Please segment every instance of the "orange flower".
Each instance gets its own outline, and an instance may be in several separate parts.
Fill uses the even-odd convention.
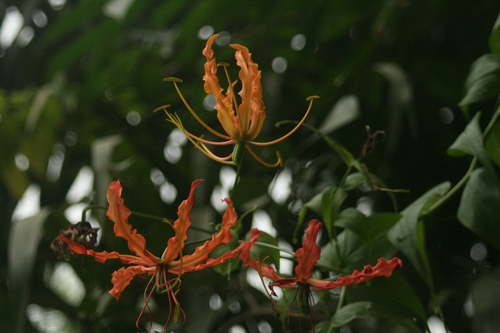
[[[380,258],[375,266],[370,265],[366,265],[362,271],[355,270],[351,275],[341,277],[334,281],[327,281],[316,279],[312,277],[313,269],[320,257],[321,252],[316,243],[317,234],[321,228],[322,224],[316,220],[311,220],[308,227],[305,231],[305,237],[302,248],[298,249],[295,254],[298,264],[295,268],[295,272],[296,276],[291,278],[283,278],[277,274],[272,266],[263,264],[257,260],[252,260],[250,256],[250,249],[253,244],[245,244],[242,249],[240,256],[246,266],[252,267],[263,277],[269,278],[271,281],[269,285],[272,295],[276,296],[273,287],[288,288],[302,287],[303,286],[310,287],[315,290],[328,290],[343,286],[347,286],[364,282],[380,276],[390,277],[393,271],[402,266],[402,261],[397,257],[387,260]]]
[[[273,164],[268,163],[263,160],[251,149],[251,145],[258,146],[269,146],[280,142],[292,135],[305,121],[312,107],[313,100],[319,96],[308,97],[310,104],[303,118],[289,133],[278,139],[267,142],[258,142],[254,140],[261,131],[266,115],[262,96],[261,73],[258,69],[258,65],[252,61],[251,55],[246,47],[238,44],[229,44],[236,50],[235,55],[237,64],[240,68],[239,77],[241,84],[241,89],[239,93],[241,100],[239,105],[234,91],[235,82],[231,81],[226,68],[227,64],[221,64],[217,65],[212,48],[214,42],[218,35],[213,35],[207,42],[202,54],[206,57],[204,81],[204,88],[205,92],[214,96],[217,102],[216,107],[218,120],[227,134],[223,134],[210,127],[197,115],[184,98],[176,82],[183,82],[179,79],[173,78],[168,78],[164,80],[173,82],[178,93],[185,105],[198,122],[210,132],[225,141],[211,141],[194,135],[186,130],[178,116],[165,111],[170,121],[183,131],[190,141],[206,155],[219,162],[226,164],[239,164],[241,148],[245,147],[259,162],[268,167],[275,167],[281,164],[281,157],[277,151],[278,161]],[[217,156],[207,148],[207,145],[236,145],[232,153],[224,157]],[[223,65],[228,82],[228,91],[224,94],[217,76],[217,67]],[[165,109],[169,106],[158,108]]]
[[[74,253],[93,256],[97,262],[102,263],[109,259],[119,259],[122,263],[130,266],[121,268],[114,272],[111,281],[114,287],[108,292],[118,300],[123,290],[130,284],[133,278],[142,275],[151,276],[144,293],[145,304],[137,320],[137,326],[144,311],[149,308],[147,304],[155,289],[168,293],[170,308],[175,308],[173,322],[177,322],[179,315],[179,311],[183,313],[175,295],[179,291],[180,277],[183,273],[202,270],[211,267],[238,256],[245,241],[239,247],[216,258],[209,258],[209,254],[220,245],[229,243],[233,237],[229,229],[237,223],[237,215],[229,198],[224,200],[228,206],[222,220],[222,226],[219,233],[214,235],[202,245],[197,247],[192,254],[183,254],[188,229],[191,224],[190,213],[194,203],[194,190],[202,180],[198,180],[192,183],[190,194],[178,207],[178,218],[172,225],[175,235],[168,240],[166,249],[161,257],[157,257],[147,250],[145,238],[136,231],[128,222],[131,211],[124,205],[124,201],[121,197],[122,187],[119,181],[112,182],[108,188],[107,195],[109,206],[106,214],[110,220],[114,222],[114,231],[116,236],[124,238],[128,243],[129,249],[136,255],[121,254],[117,252],[97,252],[60,235],[56,240],[64,241]],[[254,237],[249,243],[255,243],[258,237]]]

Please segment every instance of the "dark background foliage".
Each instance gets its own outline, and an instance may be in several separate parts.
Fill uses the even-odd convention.
[[[204,157],[188,144],[181,147],[182,155],[177,163],[168,163],[163,154],[174,126],[153,109],[171,103],[170,111],[179,113],[186,127],[198,134],[204,131],[188,113],[171,84],[161,80],[169,75],[182,78],[181,88],[186,99],[207,123],[219,129],[214,112],[203,111],[203,40],[197,37],[204,26],[248,47],[262,72],[267,118],[260,140],[273,139],[287,132],[292,125],[273,126],[279,120],[299,120],[307,108],[306,97],[319,94],[307,123],[320,128],[336,103],[345,96],[354,96],[359,104],[359,116],[329,134],[357,157],[366,139],[365,125],[386,132],[386,137],[364,161],[370,170],[379,176],[389,188],[409,189],[395,196],[401,210],[429,189],[444,181],[458,182],[468,167],[467,160],[450,158],[445,152],[471,119],[456,106],[463,96],[464,84],[472,62],[489,51],[488,40],[500,8],[498,1],[483,0],[261,1],[132,1],[122,17],[106,16],[103,1],[23,1],[0,1],[0,16],[15,6],[35,35],[26,46],[18,40],[0,50],[0,219],[0,329],[6,332],[52,332],[25,318],[26,306],[53,321],[51,308],[66,316],[68,325],[60,330],[71,332],[133,332],[144,283],[135,281],[118,302],[106,298],[111,274],[120,264],[97,265],[91,258],[78,258],[70,263],[87,289],[81,305],[69,305],[51,289],[49,279],[57,261],[49,243],[68,222],[63,211],[73,204],[65,197],[83,165],[93,169],[93,191],[79,200],[104,204],[105,191],[111,179],[122,178],[127,205],[133,210],[174,218],[177,205],[187,196],[191,182],[198,178],[206,179],[196,196],[198,214],[208,221],[218,223],[221,219],[210,204],[210,197],[219,180],[220,165]],[[291,242],[298,212],[293,203],[306,202],[327,186],[337,184],[345,168],[326,143],[304,127],[286,141],[258,153],[273,162],[275,150],[280,150],[292,175],[292,193],[284,203],[272,201],[266,190],[277,172],[248,158],[242,172],[250,185],[235,192],[237,212],[243,213],[255,199],[268,214],[282,239]],[[498,265],[498,250],[488,247],[487,263],[479,265],[470,258],[470,247],[481,240],[455,219],[459,195],[442,206],[439,215],[426,220],[426,242],[437,290],[451,332],[471,332],[474,320],[462,310],[482,271]],[[273,314],[264,296],[246,285],[242,274],[234,273],[230,282],[211,271],[185,276],[181,297],[188,318],[196,317],[195,324],[186,324],[185,330],[210,332],[239,324],[252,330],[259,317],[273,323]],[[29,185],[39,186],[43,217],[29,224],[13,242],[12,213]],[[151,252],[160,254],[171,231],[164,225],[138,219],[131,221],[146,238]],[[92,211],[102,225],[100,248],[127,251],[125,243],[116,239],[102,211]],[[173,202],[164,203],[151,177],[151,170],[159,170],[178,191]],[[430,316],[433,310],[426,287],[409,265],[405,274]],[[393,211],[392,202],[385,193],[372,193],[373,211]],[[217,60],[234,64],[233,51],[229,46],[214,46]],[[215,312],[208,309],[208,300],[217,293],[225,306]],[[274,72],[271,65],[277,56],[286,59],[287,67],[283,73]],[[301,33],[307,41],[301,50],[292,50],[291,39]],[[490,119],[493,101],[472,107],[486,111],[484,118]],[[50,160],[63,162],[55,176],[49,172]],[[357,190],[345,203],[354,206],[363,193]],[[46,25],[36,24],[34,18],[41,10],[47,18]],[[160,308],[167,306],[161,295],[155,299]],[[29,168],[19,169],[24,157],[29,160]],[[248,299],[261,305],[253,313]],[[241,312],[232,311],[230,305],[240,303]],[[234,79],[237,73],[234,65],[229,68]],[[127,118],[140,115],[138,124]],[[248,230],[251,219],[247,218],[243,229]],[[154,312],[161,318],[166,314],[160,310]]]

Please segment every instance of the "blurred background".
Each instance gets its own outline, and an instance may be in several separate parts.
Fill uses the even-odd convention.
[[[135,321],[140,310],[145,281],[134,281],[117,303],[109,294],[111,273],[122,265],[118,263],[96,264],[92,258],[75,257],[70,263],[59,261],[49,245],[63,227],[81,220],[82,209],[90,202],[106,206],[105,193],[111,179],[123,180],[125,204],[132,210],[170,218],[175,217],[178,204],[187,197],[192,180],[205,179],[197,192],[193,220],[216,224],[225,208],[219,200],[227,195],[235,176],[234,167],[222,166],[200,154],[156,108],[166,104],[180,116],[186,128],[198,135],[206,132],[187,111],[172,84],[161,79],[172,76],[182,78],[181,89],[188,102],[208,124],[219,129],[212,101],[203,90],[203,47],[213,33],[221,34],[214,46],[216,60],[227,62],[233,80],[238,76],[233,51],[227,44],[238,43],[248,47],[261,72],[267,119],[259,140],[268,141],[287,133],[294,124],[273,125],[280,120],[300,120],[308,106],[307,97],[319,94],[307,123],[321,129],[357,156],[367,137],[365,126],[386,132],[386,138],[363,162],[391,188],[411,190],[397,195],[398,206],[402,209],[431,187],[443,181],[457,182],[467,169],[469,161],[447,157],[446,150],[469,121],[457,106],[470,65],[489,50],[487,42],[500,9],[497,0],[262,1],[42,0],[4,0],[0,2],[0,329],[4,332],[136,332]],[[274,162],[276,149],[283,155],[284,168],[268,169],[248,157],[242,171],[243,183],[232,195],[240,215],[257,203],[260,209],[246,217],[245,231],[258,224],[292,249],[292,234],[300,207],[322,189],[339,181],[344,169],[340,158],[307,128],[303,128],[279,145],[257,151],[266,161]],[[280,331],[265,295],[248,286],[244,273],[234,273],[229,280],[209,271],[185,276],[180,298],[189,319],[182,331],[191,332],[246,332]],[[429,255],[451,332],[471,332],[479,319],[490,318],[488,306],[483,312],[466,310],[471,290],[498,288],[497,278],[477,285],[477,263],[470,255],[472,247],[480,241],[454,219],[455,210],[444,206],[438,222],[427,225]],[[159,256],[172,232],[162,223],[136,218],[131,223],[146,237],[149,250]],[[88,220],[99,229],[98,249],[129,251],[124,241],[115,237],[103,210],[94,209]],[[347,202],[369,212],[394,210],[387,194],[356,192]],[[159,294],[153,307],[155,328],[159,332],[166,319],[165,301]],[[483,244],[489,268],[498,264],[498,253]],[[420,280],[414,286],[424,305],[430,300]],[[193,240],[205,237],[193,234]]]

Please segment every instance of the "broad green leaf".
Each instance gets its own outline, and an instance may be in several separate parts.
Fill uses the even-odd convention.
[[[465,83],[465,95],[458,105],[464,110],[466,110],[468,105],[480,102],[491,100],[497,98],[500,91],[500,56],[493,54],[485,54],[476,60],[472,65],[468,76]]]
[[[450,187],[450,182],[445,182],[440,184],[428,191],[402,211],[402,217],[397,224],[391,228],[387,235],[391,243],[406,256],[416,270],[422,277],[429,287],[433,287],[432,276],[429,268],[428,259],[425,253],[424,244],[419,241],[418,234],[418,224],[423,223],[420,219],[420,214],[424,207],[433,203],[445,194]]]
[[[480,168],[473,171],[470,178],[465,187],[457,214],[459,221],[466,227],[478,235],[497,249],[500,250],[500,213],[499,209],[500,197],[500,192],[499,188],[491,178],[491,175],[484,168]]]
[[[361,270],[366,264],[375,264],[378,258],[386,256],[394,251],[394,248],[387,238],[385,233],[381,233],[373,237],[372,244],[369,245],[364,242],[362,238],[357,235],[349,229],[345,229],[344,231],[340,232],[336,238],[321,248],[321,256],[318,261],[318,265],[335,272],[345,274],[351,274],[354,269]]]
[[[468,154],[474,156],[476,156],[483,166],[493,175],[497,182],[497,177],[492,164],[491,160],[490,160],[483,144],[483,139],[479,124],[480,113],[477,113],[458,137],[448,150],[448,154],[451,156],[460,156],[464,154]]]
[[[340,327],[356,319],[367,318],[386,318],[391,316],[382,307],[374,303],[370,302],[356,302],[344,306],[336,312],[332,319],[332,323],[333,327]]]
[[[499,14],[492,30],[492,32],[489,39],[489,46],[491,51],[497,55],[500,56],[500,14]]]
[[[372,280],[368,283],[356,285],[349,287],[347,296],[349,300],[355,301],[360,300],[367,300],[382,305],[385,309],[389,310],[393,317],[402,318],[416,318],[425,323],[427,316],[426,309],[408,281],[404,278],[402,274],[396,272],[389,278],[379,278]]]
[[[347,208],[340,213],[337,220],[335,222],[335,226],[349,229],[356,233],[368,246],[372,246],[374,241],[375,236],[383,232],[385,232],[397,222],[401,216],[400,214],[388,213],[383,213],[373,214],[367,217],[355,208]]]

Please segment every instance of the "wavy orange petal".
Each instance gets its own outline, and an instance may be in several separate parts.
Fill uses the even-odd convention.
[[[127,240],[129,249],[137,255],[142,258],[150,264],[153,264],[158,261],[158,258],[149,252],[146,248],[146,242],[144,237],[136,232],[138,231],[132,228],[128,221],[131,211],[124,205],[124,201],[121,197],[122,187],[119,180],[111,183],[109,186],[107,193],[107,198],[109,203],[109,207],[106,214],[109,219],[114,222],[114,229],[115,235],[123,238]]]
[[[295,256],[297,258],[298,264],[295,268],[295,271],[298,282],[303,283],[307,283],[307,280],[312,277],[312,272],[314,267],[317,263],[317,260],[320,258],[321,252],[320,248],[316,245],[316,240],[318,233],[321,228],[322,224],[316,220],[311,220],[308,227],[305,231],[305,238],[301,248],[296,251]]]
[[[74,242],[63,236],[57,236],[56,240],[64,241],[68,246],[74,253],[79,254],[88,255],[94,257],[96,262],[102,263],[110,259],[118,259],[125,264],[146,265],[144,266],[155,265],[150,263],[150,261],[137,256],[121,254],[115,251],[111,252],[104,251],[100,252],[96,252],[91,249],[87,249],[81,244]]]
[[[192,208],[194,204],[194,191],[197,186],[203,181],[201,180],[197,180],[192,183],[190,192],[188,197],[186,200],[182,201],[178,208],[178,219],[174,222],[173,227],[175,235],[168,240],[167,244],[167,248],[161,260],[166,263],[169,263],[176,259],[181,253],[184,248],[185,242],[187,238],[187,231],[191,225],[190,215]]]
[[[237,224],[237,215],[232,202],[230,199],[224,199],[228,206],[222,220],[222,226],[220,231],[217,235],[213,234],[211,239],[206,241],[202,246],[198,246],[192,254],[186,255],[179,260],[170,262],[168,266],[170,271],[174,270],[185,271],[183,272],[189,271],[200,270],[202,266],[197,267],[208,259],[210,253],[222,244],[229,243],[232,239],[232,235],[230,229],[233,226]]]
[[[125,268],[123,267],[114,272],[113,272],[111,281],[114,287],[108,292],[117,299],[119,299],[121,293],[130,283],[133,278],[140,275],[145,274],[151,275],[155,273],[156,267],[145,267],[140,265],[138,266],[132,266]]]
[[[379,258],[375,266],[370,265],[366,265],[362,271],[355,270],[351,275],[341,277],[332,282],[313,279],[309,279],[308,282],[315,290],[327,290],[336,288],[342,286],[347,286],[362,283],[380,276],[390,277],[394,271],[402,266],[402,261],[396,257],[389,260],[383,258]]]

